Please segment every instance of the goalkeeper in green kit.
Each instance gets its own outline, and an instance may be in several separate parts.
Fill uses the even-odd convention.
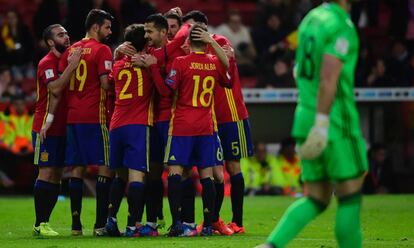
[[[362,201],[361,189],[364,175],[368,167],[365,144],[359,125],[359,118],[354,99],[354,72],[358,57],[359,43],[356,29],[347,12],[349,5],[348,0],[337,0],[327,2],[312,10],[304,19],[299,27],[299,44],[296,54],[296,77],[299,93],[299,99],[295,113],[293,129],[293,136],[297,139],[302,166],[302,178],[309,192],[308,196],[298,200],[289,207],[278,224],[262,247],[284,247],[310,222],[327,208],[334,191],[338,202],[336,217],[335,235],[340,248],[357,248],[362,246],[362,239],[360,221],[361,199]]]

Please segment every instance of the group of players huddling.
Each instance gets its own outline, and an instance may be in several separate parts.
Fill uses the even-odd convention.
[[[172,222],[167,236],[187,236],[244,233],[243,218],[243,202],[244,180],[240,170],[239,159],[253,155],[247,111],[242,96],[237,68],[232,47],[226,37],[207,33],[207,18],[201,11],[192,11],[183,16],[178,6],[164,14],[149,15],[144,24],[132,24],[124,29],[124,42],[112,54],[111,49],[103,43],[111,34],[111,22],[114,18],[105,11],[96,9],[90,11],[85,21],[86,37],[70,46],[69,36],[64,27],[56,23],[44,29],[43,38],[51,51],[39,62],[37,74],[37,100],[33,128],[33,144],[35,148],[35,163],[39,168],[39,174],[35,184],[34,195],[36,218],[33,234],[43,236],[55,236],[59,234],[49,226],[49,218],[58,198],[62,168],[67,165],[73,167],[69,183],[72,219],[72,235],[82,235],[81,211],[82,205],[83,174],[87,165],[100,165],[96,185],[96,217],[93,236],[121,236],[117,223],[117,214],[127,186],[128,215],[127,226],[123,235],[128,237],[147,236],[158,236],[158,229],[165,224],[162,207],[163,185],[161,177],[165,164],[168,168],[168,198]],[[224,196],[223,171],[224,163],[231,177],[231,199],[233,218],[229,224],[225,224],[219,215]],[[191,178],[192,166],[197,166],[202,187],[203,223],[197,226],[195,222],[195,189]],[[144,207],[146,207],[146,224],[141,223]]]

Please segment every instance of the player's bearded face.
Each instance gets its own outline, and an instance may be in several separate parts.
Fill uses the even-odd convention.
[[[144,30],[145,28],[145,38],[147,39],[148,43],[149,46],[156,47],[160,47],[161,45],[161,41],[162,37],[161,36],[161,32],[157,29],[155,27],[153,23],[145,23],[144,26],[145,24]]]
[[[60,28],[57,28],[54,37],[51,39],[53,40],[55,49],[59,52],[62,53],[70,46],[70,40],[66,30],[62,27],[58,27]]]
[[[107,20],[106,19],[104,23],[101,27],[100,25],[99,28],[97,32],[98,37],[99,41],[103,42],[107,40],[109,38],[112,33],[111,28],[111,21]]]
[[[55,40],[54,43],[55,41],[55,48],[59,53],[63,53],[69,46],[70,44],[68,39],[67,44],[66,42],[62,43],[58,41]]]
[[[169,27],[168,32],[168,39],[171,40],[173,39],[175,35],[178,31],[180,27],[178,21],[175,19],[169,18],[167,19]]]

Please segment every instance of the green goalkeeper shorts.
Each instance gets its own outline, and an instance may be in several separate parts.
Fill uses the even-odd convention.
[[[329,141],[327,146],[321,156],[313,160],[309,160],[301,159],[302,172],[301,177],[304,182],[329,181],[335,182],[338,181],[343,181],[353,179],[365,174],[368,168],[367,153],[365,142],[362,137],[348,137],[350,138],[345,138]],[[297,139],[299,146],[304,143],[304,139]]]

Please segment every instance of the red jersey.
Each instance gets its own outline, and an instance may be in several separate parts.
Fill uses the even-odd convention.
[[[177,33],[172,41],[170,41],[164,46],[160,48],[149,48],[147,51],[157,58],[157,63],[160,69],[162,77],[165,78],[171,70],[172,63],[174,59],[180,56],[184,56],[187,54],[181,48],[181,46],[185,41],[188,36],[189,29],[191,28],[191,24],[184,24]],[[155,94],[154,104],[155,108],[154,119],[156,122],[165,121],[169,121],[171,118],[171,110],[173,99],[172,95],[168,97],[164,96],[161,97],[159,94]]]
[[[133,66],[129,57],[125,56],[123,59],[116,61],[109,77],[110,78],[110,82],[115,84],[115,95],[116,93],[115,107],[110,126],[110,130],[121,126],[133,124],[152,125],[153,123],[153,105],[152,100],[154,85],[151,76],[146,69]]]
[[[68,110],[67,123],[97,123],[106,124],[106,91],[101,87],[100,76],[110,73],[112,66],[112,54],[109,47],[93,39],[82,39],[82,40],[72,45],[63,55],[59,65],[59,70],[62,71],[66,68],[68,55],[77,47],[82,47],[82,57],[74,75],[73,75],[67,88],[68,90]]]
[[[176,58],[172,64],[172,68],[168,77],[164,82],[175,91],[172,113],[172,117],[170,123],[169,135],[184,136],[212,135],[214,130],[213,115],[213,93],[216,83],[220,83],[224,86],[232,86],[226,75],[226,71],[216,56],[200,52],[196,52],[185,56]]]
[[[236,61],[234,58],[229,60],[230,64],[230,68],[228,69],[230,77],[233,87],[229,89],[221,87],[216,87],[214,93],[214,101],[215,105],[214,108],[217,121],[219,124],[222,123],[233,122],[241,120],[248,118],[248,113],[244,102],[242,93],[241,89],[240,80]],[[221,46],[227,45],[231,45],[227,38],[223,36],[214,34],[213,39]],[[215,53],[210,46],[209,51],[211,53]]]
[[[39,62],[37,72],[37,98],[34,116],[33,125],[33,131],[39,133],[44,122],[45,122],[46,116],[49,110],[50,93],[47,87],[48,83],[55,80],[59,77],[58,71],[59,59],[53,52],[50,52]],[[67,112],[65,100],[65,94],[62,94],[62,97],[54,114],[55,115],[54,120],[50,128],[47,133],[53,136],[65,136],[66,132],[66,118]]]

